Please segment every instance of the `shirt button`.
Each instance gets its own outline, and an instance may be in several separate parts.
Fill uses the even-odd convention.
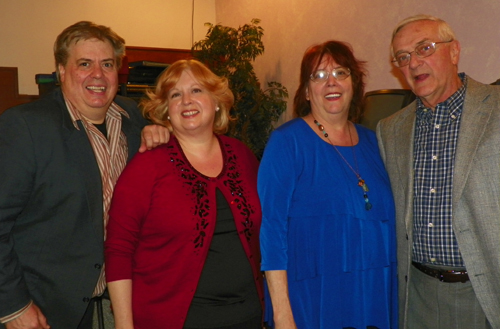
[[[428,227],[430,228],[434,227],[433,223],[428,223]]]
[[[430,258],[431,262],[436,262],[436,258]]]
[[[436,160],[439,158],[435,155],[433,155],[432,158],[432,160]]]
[[[436,193],[436,190],[433,188],[431,188],[430,191],[432,193]]]
[[[435,127],[437,129],[441,128],[440,127],[440,124],[436,124]]]
[[[451,116],[452,119],[456,119],[456,116],[455,115],[451,115]]]

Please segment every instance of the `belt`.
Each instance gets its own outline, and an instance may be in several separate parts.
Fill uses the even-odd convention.
[[[467,271],[442,270],[435,269],[416,262],[412,262],[413,266],[422,272],[430,276],[438,279],[442,282],[454,283],[459,282],[465,283],[465,282],[469,281],[469,277]]]

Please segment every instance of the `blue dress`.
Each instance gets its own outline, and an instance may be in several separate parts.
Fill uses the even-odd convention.
[[[375,326],[381,329],[397,328],[397,298],[395,220],[394,205],[388,176],[380,157],[375,133],[356,124],[360,142],[355,146],[355,159],[351,147],[336,147],[355,170],[357,165],[359,173],[369,188],[368,196],[373,209],[366,211],[362,188],[357,185],[357,177],[331,145],[317,135],[302,118],[286,123],[274,131],[266,147],[259,171],[258,189],[263,211],[261,234],[262,270],[287,270],[289,294],[295,321],[299,329],[315,328],[332,329],[350,327],[360,329]],[[273,319],[269,313],[266,318]]]

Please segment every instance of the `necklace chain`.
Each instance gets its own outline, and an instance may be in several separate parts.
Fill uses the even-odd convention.
[[[333,147],[337,153],[355,175],[358,179],[358,183],[357,185],[363,189],[363,195],[365,203],[365,209],[369,211],[372,207],[372,205],[369,201],[367,191],[368,193],[369,189],[367,185],[360,175],[359,172],[357,160],[350,127],[348,127],[349,134],[351,145],[351,149],[353,154],[353,158],[355,163],[356,170],[354,169],[341,153],[330,139],[328,134],[325,130],[324,126],[316,120],[314,116],[312,115],[314,122],[318,127],[319,130]]]

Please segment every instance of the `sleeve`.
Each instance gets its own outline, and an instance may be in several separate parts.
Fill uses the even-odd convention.
[[[270,270],[286,270],[288,262],[288,225],[289,211],[295,187],[295,183],[298,175],[295,168],[297,160],[294,158],[293,141],[287,139],[281,131],[277,130],[272,133],[267,145],[259,168],[258,177],[258,192],[262,207],[262,223],[260,237],[260,242],[262,257],[261,270],[265,271]]]
[[[105,243],[105,261],[106,277],[108,282],[126,279],[132,279],[132,264],[135,251],[139,242],[140,231],[142,223],[146,217],[149,210],[150,202],[156,178],[156,173],[155,156],[159,154],[160,148],[143,153],[138,153],[125,168],[118,180],[114,190],[113,198],[110,206],[109,219],[107,226],[107,235]]]
[[[30,302],[31,298],[24,277],[22,268],[15,248],[13,232],[18,218],[27,204],[33,189],[36,166],[34,147],[29,128],[23,116],[17,110],[9,110],[0,115],[0,270],[0,319],[20,310]]]

